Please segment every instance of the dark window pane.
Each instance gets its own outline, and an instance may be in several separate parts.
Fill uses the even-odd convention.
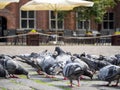
[[[113,20],[114,16],[113,18],[113,13],[109,13],[109,20]]]
[[[58,29],[62,29],[63,27],[63,21],[58,21]]]
[[[82,21],[78,21],[78,29],[82,29],[83,27],[83,22]]]
[[[29,11],[29,18],[34,18],[34,11]]]
[[[51,28],[54,29],[55,29],[55,21],[51,21]]]
[[[58,18],[59,20],[63,20],[64,16],[65,15],[61,12],[58,13]]]
[[[29,20],[29,28],[34,28],[34,20]]]
[[[82,14],[78,13],[78,17],[81,17],[81,15]]]
[[[22,20],[21,23],[21,27],[23,28],[27,28],[27,20]]]
[[[27,18],[27,11],[21,11],[21,18]]]
[[[104,20],[108,20],[108,14],[107,12],[104,16]]]
[[[106,29],[108,29],[108,22],[104,22],[103,24],[103,28]]]
[[[55,19],[55,14],[52,10],[51,13],[51,19]]]
[[[84,21],[84,28],[82,29],[89,29],[89,21]]]
[[[80,11],[78,14],[78,18],[80,18],[84,17],[82,13],[81,15]]]
[[[113,22],[109,22],[109,29],[114,29],[114,23]]]

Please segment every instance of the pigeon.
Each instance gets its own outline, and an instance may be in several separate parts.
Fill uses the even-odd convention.
[[[70,84],[71,87],[72,85],[72,81],[75,80],[77,80],[78,84],[78,86],[80,86],[79,79],[80,81],[80,76],[83,75],[90,77],[92,80],[93,74],[90,70],[88,66],[85,62],[81,61],[80,59],[73,56],[72,55],[71,60],[67,61],[66,64],[63,69],[63,76],[69,79],[70,81],[71,86]]]
[[[8,73],[10,77],[17,77],[13,75],[15,74],[19,74],[18,75],[22,74],[27,76],[27,78],[29,78],[29,74],[27,70],[24,68],[17,62],[10,57],[8,56],[3,57],[5,58],[0,59],[0,63],[3,67]]]
[[[64,67],[67,61],[71,60],[71,55],[66,53],[65,54],[65,50],[64,52],[60,47],[56,47],[55,49],[55,53],[56,51],[57,53],[56,59],[55,57],[56,62],[61,62],[63,67]]]
[[[87,64],[91,70],[92,71],[95,73],[97,71],[98,71],[105,66],[112,64],[108,62],[103,60],[99,60],[95,59],[82,56],[81,59],[83,61],[86,63],[87,63]]]
[[[55,75],[62,74],[63,69],[67,62],[71,60],[71,55],[68,51],[67,53],[64,51],[59,47],[55,47],[55,48],[53,56],[56,62],[52,65],[54,66],[51,66],[49,70],[51,71],[49,72]]]
[[[74,81],[72,80],[77,80],[78,84],[79,87],[80,85],[79,81],[80,83],[80,74],[81,76],[84,72],[82,68],[79,63],[77,63],[73,62],[75,63],[70,63],[66,64],[64,68],[63,69],[63,76],[69,79],[70,81],[70,86],[72,87],[73,86],[72,82]]]
[[[109,86],[110,85],[112,81],[116,80],[117,81],[115,85],[113,86],[118,86],[119,81],[120,77],[120,67],[115,65],[108,65],[100,69],[98,75],[98,79],[105,81],[109,82],[108,83],[107,85]]]
[[[58,55],[65,53],[65,51],[64,51],[59,47],[55,47],[55,51],[56,51]]]
[[[53,74],[51,73],[50,68],[50,67],[54,66],[53,65],[56,61],[53,56],[52,53],[47,52],[47,50],[46,50],[42,52],[37,54],[38,53],[32,53],[28,56],[23,56],[25,55],[21,56],[17,56],[19,57],[23,60],[19,60],[26,63],[30,65],[36,69],[37,73],[41,75],[42,74],[46,75],[46,77],[54,77],[50,75]]]
[[[4,69],[3,65],[0,64],[0,77],[3,77],[8,78],[9,75],[6,69]]]
[[[91,68],[86,64],[88,63],[86,63],[80,59],[74,56],[72,56],[71,59],[71,61],[69,61],[66,63],[70,62],[68,63],[73,62],[79,63],[84,71],[83,75],[86,76],[90,77],[91,80],[93,76],[93,72],[89,69]]]

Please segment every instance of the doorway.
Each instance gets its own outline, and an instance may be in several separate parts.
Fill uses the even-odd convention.
[[[1,37],[5,36],[4,32],[7,28],[7,19],[5,17],[1,16],[0,17],[0,37]],[[5,42],[6,40],[6,38],[0,38],[0,42]]]

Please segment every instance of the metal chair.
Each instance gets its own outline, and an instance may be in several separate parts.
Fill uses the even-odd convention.
[[[13,42],[15,46],[17,43],[17,37],[9,37],[8,39],[7,37],[7,42],[10,42],[12,46]],[[8,33],[7,36],[11,36],[16,35],[16,30],[14,29],[8,29],[7,32]]]

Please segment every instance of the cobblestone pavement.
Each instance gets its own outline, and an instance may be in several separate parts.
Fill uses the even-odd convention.
[[[56,76],[56,78],[47,78],[43,75],[38,75],[32,67],[24,63],[17,61],[18,62],[21,64],[29,71],[30,75],[30,79],[27,79],[26,76],[22,75],[19,75],[19,78],[9,79],[0,78],[0,90],[118,90],[120,89],[120,85],[119,87],[115,87],[109,86],[111,87],[104,86],[107,82],[97,80],[96,74],[93,79],[94,80],[91,80],[87,77],[84,78],[86,79],[82,79],[80,83],[81,83],[81,86],[79,87],[77,86],[77,82],[75,81],[73,82],[74,84],[73,88],[69,87],[69,81],[67,80],[63,80],[63,77],[61,76]],[[120,53],[120,46],[60,46],[62,49],[68,52],[71,52],[72,54],[77,53],[82,53],[84,52],[94,54],[100,55],[99,54],[107,55],[112,55]],[[35,52],[39,52],[43,51],[47,49],[49,51],[53,52],[56,46],[0,46],[0,54],[4,54],[15,55],[28,53]]]
[[[94,46],[90,45],[92,46],[58,46],[60,47],[65,51],[73,53],[71,54],[78,53],[82,53],[84,52],[97,55],[101,54],[104,55],[108,55],[106,56],[116,54],[116,53],[120,53],[120,46]],[[15,54],[19,55],[17,54],[22,54],[34,52],[40,52],[46,50],[51,51],[49,52],[53,52],[56,46],[0,46],[0,54],[4,54],[17,55]]]

